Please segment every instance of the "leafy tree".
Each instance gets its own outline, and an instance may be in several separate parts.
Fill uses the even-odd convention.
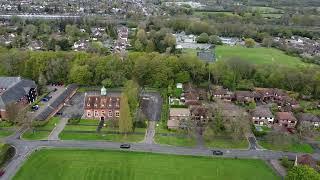
[[[76,65],[71,68],[69,76],[69,81],[75,83],[82,85],[87,85],[91,84],[91,82],[93,75],[91,71],[90,73],[89,67],[88,65],[82,66]]]
[[[35,37],[37,35],[38,31],[37,27],[31,24],[30,24],[26,26],[25,25],[23,32],[25,35],[30,35],[28,36]]]
[[[137,110],[139,105],[139,87],[138,83],[132,80],[128,80],[125,84],[123,93],[128,97],[128,105],[129,103],[131,117],[136,117]]]
[[[207,33],[201,33],[199,37],[198,36],[196,40],[197,42],[198,43],[208,43],[209,39],[209,37]]]
[[[272,46],[273,42],[272,37],[265,37],[262,42],[262,44],[265,48],[266,47],[270,48]]]
[[[317,171],[312,168],[305,165],[297,165],[299,166],[294,166],[293,168],[289,170],[287,176],[284,178],[287,180],[318,180],[320,179],[320,175]]]
[[[139,51],[143,51],[144,50],[144,46],[143,45],[140,41],[140,40],[137,39],[134,44],[134,46],[135,50]]]
[[[6,106],[6,110],[7,116],[8,121],[19,125],[25,126],[28,128],[30,128],[32,125],[32,119],[27,116],[27,110],[22,104],[13,102],[11,103],[10,103]]]
[[[209,36],[209,41],[208,42],[212,44],[218,45],[222,45],[222,41],[221,40],[218,36],[214,35],[210,35],[212,36]]]
[[[130,112],[130,108],[128,102],[128,96],[123,93],[122,92],[120,103],[120,112],[119,125],[119,129],[121,133],[125,133],[125,134],[129,133],[133,131],[133,125],[132,118]]]
[[[245,45],[247,48],[251,48],[255,46],[255,41],[251,38],[247,38],[249,39],[245,39]]]

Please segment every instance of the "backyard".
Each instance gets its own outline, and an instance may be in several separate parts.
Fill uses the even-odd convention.
[[[230,58],[235,57],[245,60],[251,63],[266,65],[264,64],[270,65],[276,63],[279,65],[289,66],[293,67],[300,66],[312,66],[308,64],[303,62],[302,62],[300,58],[287,55],[282,51],[272,48],[262,48],[264,47],[256,48],[248,48],[240,46],[217,46],[216,49],[216,56],[218,61],[221,60],[226,60]]]
[[[38,140],[47,139],[51,132],[55,127],[58,123],[60,119],[59,117],[54,117],[50,119],[49,119],[47,123],[45,125],[36,127],[32,130],[33,129],[29,130],[22,135],[22,138],[28,140]]]
[[[115,180],[142,180],[146,179],[159,180],[175,180],[179,179],[190,180],[194,179],[201,180],[210,180],[214,179],[227,180],[252,180],[259,179],[261,180],[280,179],[264,161],[251,159],[229,159],[204,157],[169,155],[148,153],[98,150],[55,149],[48,149],[35,152],[27,161],[18,172],[13,179],[18,180],[30,179],[37,180],[53,180],[57,179],[62,180],[97,180],[102,179]]]
[[[81,119],[78,123],[74,124],[67,124],[61,134],[59,135],[60,139],[65,140],[103,140],[107,141],[124,142],[139,142],[143,140],[145,135],[145,129],[143,128],[135,128],[135,129],[134,133],[126,135],[120,134],[119,135],[119,130],[116,128],[111,128],[108,124],[104,127],[102,128],[100,132],[97,132],[97,129],[99,122],[98,120],[90,119]]]

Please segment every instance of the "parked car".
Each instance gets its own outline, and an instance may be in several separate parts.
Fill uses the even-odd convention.
[[[57,88],[55,88],[54,87],[53,92],[56,92],[57,90]]]
[[[213,155],[223,155],[223,152],[219,150],[212,150]]]
[[[0,177],[1,177],[5,174],[5,170],[0,170]]]
[[[61,112],[58,112],[54,115],[59,116],[60,116],[64,113]]]
[[[131,147],[130,144],[122,144],[121,143],[120,148],[126,149],[129,149]]]
[[[35,105],[31,107],[32,111],[36,111],[40,108],[39,105]]]
[[[48,98],[42,98],[41,101],[46,102],[50,101],[49,100]]]

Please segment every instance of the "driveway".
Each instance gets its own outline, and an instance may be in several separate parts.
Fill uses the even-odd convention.
[[[149,144],[154,144],[155,129],[156,125],[156,121],[149,121],[148,123],[148,127],[146,131],[144,142],[144,143]]]
[[[48,137],[48,140],[59,140],[59,134],[61,133],[68,122],[68,118],[61,118],[59,122],[56,126],[52,131]]]
[[[76,93],[60,111],[62,114],[61,116],[64,118],[81,117],[83,115],[84,107],[84,100],[85,94],[83,93]]]
[[[158,92],[145,92],[147,93],[143,93],[140,101],[141,105],[141,110],[148,120],[153,121],[159,121],[161,118],[162,102],[162,98]]]

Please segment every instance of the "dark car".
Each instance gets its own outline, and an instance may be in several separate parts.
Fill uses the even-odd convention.
[[[53,92],[56,92],[57,90],[57,88],[55,88],[54,87]]]
[[[212,150],[213,155],[223,155],[223,152],[219,150]]]
[[[39,105],[35,105],[31,107],[32,111],[36,111],[40,108]]]
[[[131,147],[130,144],[122,144],[121,143],[120,148],[126,149],[129,149]]]
[[[50,100],[47,98],[42,98],[41,100],[44,102],[48,102]]]
[[[5,171],[4,170],[0,170],[0,177],[2,177],[4,175]]]
[[[61,112],[58,112],[54,115],[59,116],[60,116],[64,113]]]

